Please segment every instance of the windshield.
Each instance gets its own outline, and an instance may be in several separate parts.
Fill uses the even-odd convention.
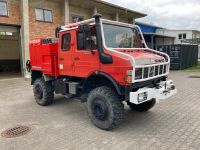
[[[142,44],[141,39],[138,32],[136,28],[132,28],[128,27],[120,26],[115,25],[107,24],[104,23],[103,26],[105,42],[106,46],[110,48],[142,48]]]

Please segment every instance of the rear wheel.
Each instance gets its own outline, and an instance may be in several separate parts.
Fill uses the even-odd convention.
[[[124,106],[120,98],[116,93],[116,92],[111,89],[111,88],[104,86],[100,87],[99,87],[91,91],[88,97],[87,102],[87,108],[90,119],[94,125],[102,129],[107,130],[111,130],[115,128],[120,124],[124,117]]]
[[[40,78],[36,79],[33,85],[33,90],[36,101],[39,105],[43,106],[47,106],[52,104],[53,102],[54,96],[54,92],[52,84],[49,80],[47,83],[43,78]]]
[[[156,101],[157,100],[153,99],[152,100],[145,102],[141,104],[138,104],[138,105],[128,102],[127,103],[131,109],[139,112],[144,112],[150,110],[153,106],[154,108],[155,103],[156,105]]]

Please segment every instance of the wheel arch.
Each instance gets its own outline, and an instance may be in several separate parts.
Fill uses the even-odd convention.
[[[124,93],[124,89],[122,85],[118,84],[116,80],[112,77],[106,73],[104,72],[97,71],[91,74],[84,80],[83,85],[83,93],[88,93],[93,89],[100,86],[107,86],[105,85],[109,86],[109,85],[114,88],[118,95],[123,95]],[[98,81],[101,80],[101,82]]]
[[[41,71],[37,71],[33,70],[32,72],[31,70],[31,85],[33,85],[36,79],[40,78],[41,76],[42,78],[42,72]]]

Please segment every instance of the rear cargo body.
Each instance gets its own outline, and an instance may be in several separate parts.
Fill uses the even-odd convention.
[[[33,70],[41,71],[45,74],[52,76],[58,76],[58,43],[53,43],[52,44],[51,39],[47,39],[35,38],[37,39],[32,39],[30,42],[30,56],[31,66]]]

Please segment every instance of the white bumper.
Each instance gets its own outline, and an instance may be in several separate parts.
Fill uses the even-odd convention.
[[[129,101],[132,103],[136,104],[140,104],[144,102],[148,101],[152,99],[156,99],[156,101],[163,100],[164,100],[176,94],[177,92],[173,83],[172,80],[168,80],[170,81],[164,81],[159,83],[157,87],[153,88],[142,88],[135,92],[130,92],[130,96]]]

